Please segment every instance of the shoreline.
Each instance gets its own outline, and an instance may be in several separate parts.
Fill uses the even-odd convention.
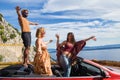
[[[116,67],[120,67],[120,61],[116,61],[106,60],[92,60],[92,61],[97,63],[101,65],[112,66]]]

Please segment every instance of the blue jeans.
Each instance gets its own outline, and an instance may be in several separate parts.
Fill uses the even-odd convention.
[[[61,53],[60,59],[60,63],[64,71],[64,77],[69,77],[71,72],[71,62],[70,57],[69,59],[66,55],[62,54]]]

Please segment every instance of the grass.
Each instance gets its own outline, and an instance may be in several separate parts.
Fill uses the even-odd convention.
[[[3,60],[3,56],[1,54],[0,56],[0,61],[2,61]]]
[[[22,64],[22,62],[0,62],[0,65],[11,65]]]
[[[23,64],[21,63],[23,62],[0,62],[0,69],[2,69],[11,65]]]

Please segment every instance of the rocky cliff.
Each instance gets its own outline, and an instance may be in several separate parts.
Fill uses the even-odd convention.
[[[21,33],[9,23],[5,20],[2,14],[0,14],[0,61],[5,62],[15,62],[23,60],[22,59],[23,52],[22,54],[22,52],[23,46],[21,37]]]
[[[9,23],[4,19],[2,14],[0,14],[0,43],[11,44],[15,43],[16,44],[20,44],[22,41],[20,36],[20,32]]]

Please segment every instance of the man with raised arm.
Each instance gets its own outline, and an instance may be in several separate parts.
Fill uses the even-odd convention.
[[[29,66],[27,65],[30,64],[29,59],[29,52],[31,44],[31,34],[30,25],[38,25],[38,23],[36,23],[28,21],[28,19],[27,19],[29,11],[26,9],[24,9],[20,10],[22,9],[18,6],[16,6],[16,10],[18,17],[19,24],[21,27],[22,35],[21,35],[25,49],[23,55],[23,64],[25,67]],[[21,11],[21,12],[20,13],[20,11]]]

